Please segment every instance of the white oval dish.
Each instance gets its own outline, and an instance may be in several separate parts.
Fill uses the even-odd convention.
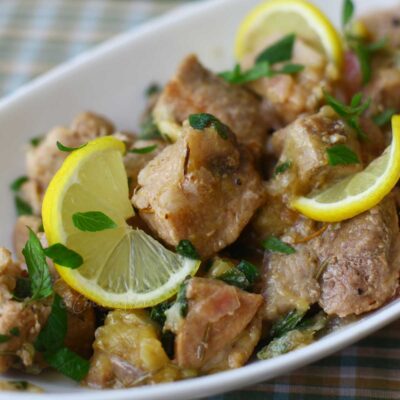
[[[234,34],[241,19],[260,0],[210,0],[205,2],[187,6],[149,23],[131,32],[121,35],[32,82],[0,102],[0,205],[0,219],[1,223],[0,244],[10,248],[12,228],[15,218],[11,195],[8,189],[9,182],[24,172],[24,144],[32,137],[56,125],[66,123],[77,113],[84,110],[91,110],[107,115],[122,130],[131,130],[135,128],[144,105],[143,93],[148,84],[154,81],[165,82],[173,73],[177,65],[186,54],[196,52],[205,65],[217,71],[231,67],[233,63],[232,53]],[[48,373],[35,377],[14,373],[3,377],[26,379],[44,388],[48,392],[39,396],[44,399],[71,400],[129,400],[158,400],[199,398],[226,391],[232,390],[283,374],[328,355],[360,339],[396,319],[400,316],[400,300],[395,300],[379,310],[346,327],[327,336],[315,343],[304,348],[271,360],[257,361],[239,369],[189,380],[153,386],[128,389],[95,391],[84,389],[55,373]],[[313,0],[338,25],[341,8],[341,0]],[[0,400],[37,399],[38,394],[20,393],[0,393]],[[357,10],[361,13],[377,8],[376,0],[357,0]],[[398,4],[398,0],[380,0],[379,7],[387,7]]]

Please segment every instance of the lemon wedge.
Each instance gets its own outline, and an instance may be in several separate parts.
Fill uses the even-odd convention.
[[[200,261],[181,256],[167,249],[154,239],[142,231],[130,227],[126,222],[134,213],[129,197],[127,176],[124,168],[123,157],[125,146],[122,142],[112,137],[104,137],[95,140],[70,154],[52,180],[45,195],[42,212],[45,233],[49,244],[61,243],[80,254],[85,262],[77,269],[71,269],[56,265],[57,270],[66,283],[89,299],[105,307],[116,308],[141,308],[155,305],[174,295],[186,277],[195,273],[199,267]],[[115,228],[92,232],[82,231],[74,225],[72,215],[85,212],[96,211],[105,214],[115,222]]]
[[[392,117],[392,143],[384,152],[381,156],[370,163],[364,170],[347,177],[321,192],[308,197],[299,197],[294,199],[291,204],[292,207],[309,218],[319,221],[332,222],[336,222],[353,217],[375,206],[393,189],[400,177],[400,115]]]
[[[265,38],[274,34],[284,34],[295,33],[312,47],[327,55],[328,59],[339,69],[343,66],[343,47],[341,37],[328,19],[316,6],[305,0],[270,0],[262,3],[256,7],[245,17],[240,26],[236,37],[235,46],[235,56],[240,62],[247,54],[252,54],[256,51],[259,44],[263,42]]]

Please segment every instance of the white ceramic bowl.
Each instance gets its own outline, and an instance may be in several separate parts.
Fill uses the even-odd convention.
[[[54,125],[66,123],[77,113],[84,110],[91,110],[108,115],[120,129],[132,130],[137,127],[138,118],[144,106],[143,91],[150,82],[164,82],[171,76],[180,60],[188,53],[195,52],[207,66],[218,71],[233,66],[232,51],[234,34],[241,19],[259,0],[212,0],[188,6],[116,38],[36,80],[0,102],[0,222],[0,244],[10,247],[12,227],[15,220],[14,208],[8,186],[14,178],[24,173],[24,147],[29,138],[46,131]],[[71,400],[129,399],[144,400],[159,400],[197,398],[235,389],[280,375],[332,353],[356,341],[387,324],[400,316],[400,300],[396,300],[357,322],[325,337],[312,345],[271,360],[255,362],[239,369],[180,382],[121,390],[92,391],[84,389],[55,373],[47,373],[34,378],[17,373],[6,376],[21,379],[28,379],[46,389],[47,393],[39,396],[44,399]],[[328,15],[338,26],[342,0],[313,0]],[[397,0],[357,0],[357,11],[362,13],[378,7],[385,7],[399,4]],[[37,399],[38,395],[26,393],[0,393],[0,399]]]

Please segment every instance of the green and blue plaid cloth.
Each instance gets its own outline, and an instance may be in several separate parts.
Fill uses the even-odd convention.
[[[190,2],[174,0],[0,0],[0,97],[10,93],[36,76],[113,36],[176,7]],[[400,320],[357,344],[319,362],[288,375],[238,391],[213,397],[208,400],[303,400],[339,399],[343,400],[382,399],[400,399]]]

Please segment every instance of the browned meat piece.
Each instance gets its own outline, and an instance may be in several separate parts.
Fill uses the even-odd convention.
[[[63,299],[66,306],[68,319],[67,321],[68,325],[67,334],[65,340],[65,345],[73,351],[85,358],[89,358],[92,354],[92,346],[95,336],[96,323],[94,310],[91,302],[90,302],[81,295],[68,286],[63,280],[59,279],[54,283],[54,289]]]
[[[314,241],[313,246],[319,254],[320,261],[328,263],[321,276],[321,293],[320,306],[329,314],[337,314],[340,318],[352,314],[361,314],[377,308],[393,296],[398,286],[400,263],[400,239],[397,213],[393,197],[389,196],[377,206],[366,212],[352,219],[330,227],[323,235]]]
[[[77,147],[99,136],[107,135],[112,133],[114,129],[111,123],[102,117],[89,113],[85,113],[76,117],[72,123],[71,128],[57,127],[51,130],[36,147],[32,147],[28,150],[27,157],[27,173],[30,180],[26,183],[22,189],[24,196],[34,208],[35,213],[40,214],[41,210],[41,203],[44,192],[53,176],[62,164],[68,153],[60,151],[56,145],[57,140],[68,147]]]
[[[185,368],[203,369],[213,358],[226,349],[232,349],[232,345],[251,322],[262,303],[262,296],[245,292],[233,286],[227,285],[221,281],[204,278],[194,278],[189,281],[186,291],[186,295],[189,304],[188,313],[176,332],[175,353],[176,360],[179,366]],[[231,368],[236,365],[234,361],[232,363],[228,362],[224,365]]]
[[[84,383],[93,388],[119,388],[173,381],[185,377],[185,373],[171,363],[161,345],[158,329],[144,311],[129,311],[117,310],[109,313],[103,326],[96,330],[96,339],[93,345],[94,351],[89,372]]]
[[[343,165],[333,166],[329,165],[326,150],[334,144],[345,144],[360,156],[360,145],[354,133],[345,126],[344,122],[339,119],[330,107],[325,107],[318,113],[313,115],[300,117],[294,122],[285,128],[273,134],[270,145],[272,153],[280,156],[278,165],[284,162],[290,162],[291,166],[286,172],[278,175],[270,181],[269,189],[272,195],[282,195],[286,197],[292,194],[305,194],[314,189],[322,187],[326,183],[348,175],[362,169],[362,164]]]
[[[233,130],[237,136],[239,143],[244,144],[256,154],[260,154],[263,148],[266,130],[260,110],[260,104],[256,97],[243,88],[229,84],[203,67],[195,56],[191,55],[182,62],[175,77],[166,86],[158,100],[153,113],[156,122],[161,132],[175,138],[183,121],[187,119],[190,114],[206,112],[214,115]]]
[[[306,246],[297,246],[296,253],[288,255],[278,253],[266,254],[264,261],[263,286],[262,293],[265,300],[263,313],[265,319],[274,320],[294,309],[304,311],[319,300],[320,296],[320,288],[317,279],[317,274],[319,266],[319,260],[314,252]]]
[[[212,127],[200,132],[185,125],[185,134],[175,143],[167,147],[141,170],[138,177],[139,187],[132,199],[134,206],[139,209],[140,215],[156,234],[169,244],[175,246],[183,239],[190,240],[204,259],[235,241],[258,207],[263,203],[265,192],[261,178],[254,167],[246,150],[238,145],[233,135],[226,140],[221,138]]]
[[[4,248],[0,248],[0,333],[11,337],[5,342],[0,344],[0,372],[6,372],[9,368],[14,367],[25,369],[32,369],[36,360],[33,344],[39,333],[46,321],[50,312],[50,306],[42,302],[32,302],[26,304],[13,300],[13,292],[15,288],[17,278],[26,273],[19,264],[13,262],[11,258],[11,253]],[[14,336],[10,331],[17,329],[20,335]]]
[[[32,229],[36,234],[42,226],[42,221],[40,217],[32,215],[25,215],[18,217],[18,218],[14,228],[13,240],[14,248],[18,258],[22,262],[24,262],[24,258],[22,254],[22,251],[29,237],[29,232],[28,227]]]

